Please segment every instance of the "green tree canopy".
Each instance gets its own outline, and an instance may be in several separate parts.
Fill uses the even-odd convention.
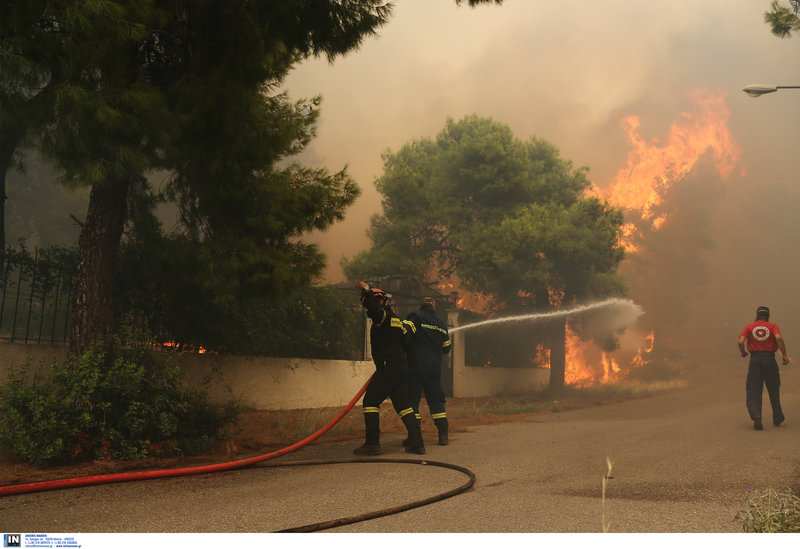
[[[180,204],[184,231],[191,240],[200,243],[207,288],[221,303],[254,294],[284,295],[307,284],[321,273],[324,258],[317,248],[302,241],[301,234],[311,229],[323,229],[340,218],[359,190],[345,170],[335,173],[301,167],[290,161],[313,137],[319,98],[294,103],[277,89],[289,70],[305,57],[325,55],[331,60],[355,49],[389,19],[392,4],[379,0],[212,0],[98,0],[94,1],[34,0],[27,2],[4,2],[0,8],[0,98],[4,112],[0,129],[0,168],[4,173],[14,163],[13,152],[30,136],[56,167],[67,185],[91,187],[89,206],[79,241],[80,254],[71,343],[74,352],[99,339],[111,341],[114,303],[113,271],[131,195],[157,196],[145,176],[157,169],[170,173],[166,195]],[[469,7],[501,0],[467,0]]]
[[[3,84],[16,102],[35,96],[46,119],[36,130],[36,142],[69,185],[91,187],[89,207],[79,241],[80,254],[71,347],[76,352],[99,338],[109,342],[114,328],[114,266],[132,195],[157,196],[145,176],[157,169],[170,173],[166,194],[180,204],[184,230],[193,240],[201,242],[207,287],[221,301],[256,293],[279,293],[308,284],[323,270],[323,254],[300,238],[304,230],[325,228],[343,216],[344,210],[356,197],[359,189],[346,172],[331,173],[300,167],[290,161],[313,137],[318,100],[293,102],[275,89],[294,64],[307,56],[326,55],[331,59],[354,49],[388,19],[391,6],[378,0],[260,2],[220,0],[208,2],[145,0],[79,2],[39,0],[2,4]],[[4,135],[12,136],[4,118]]]
[[[619,239],[623,220],[621,211],[583,193],[589,186],[585,168],[575,169],[570,161],[561,158],[555,146],[535,136],[526,142],[516,139],[507,125],[471,114],[459,121],[449,120],[436,139],[417,139],[403,146],[397,153],[384,153],[384,173],[375,184],[383,196],[383,214],[373,217],[369,235],[374,245],[343,265],[350,279],[379,275],[430,276],[437,270],[446,277],[454,275],[471,290],[492,296],[497,311],[548,309],[554,296],[563,301],[621,293],[624,287],[616,269],[624,254]]]
[[[796,0],[790,0],[792,7],[781,5],[780,0],[773,0],[771,4],[771,9],[764,13],[764,22],[770,26],[772,33],[779,37],[783,38],[790,37],[792,33],[800,31],[800,18],[798,15],[798,8],[800,8],[800,3]]]

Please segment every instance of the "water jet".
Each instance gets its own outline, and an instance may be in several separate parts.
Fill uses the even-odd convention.
[[[549,320],[559,318],[571,316],[597,310],[613,307],[619,308],[630,319],[621,324],[618,328],[622,328],[630,324],[644,312],[643,308],[629,299],[611,298],[606,300],[579,306],[573,308],[542,313],[535,313],[490,319],[466,325],[449,328],[449,333],[454,333],[460,331],[493,324],[512,322]]]

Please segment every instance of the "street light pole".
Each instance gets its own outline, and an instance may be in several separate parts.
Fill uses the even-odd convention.
[[[780,89],[800,89],[800,86],[774,86],[770,85],[752,84],[754,85],[749,85],[742,90],[748,95],[755,98],[765,94],[771,93],[775,92]]]

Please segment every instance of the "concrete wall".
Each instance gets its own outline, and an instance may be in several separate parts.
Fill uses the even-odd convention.
[[[342,406],[350,401],[374,372],[374,364],[370,361],[320,360],[306,359],[224,356],[205,354],[184,354],[181,360],[186,379],[191,386],[207,391],[212,402],[223,403],[235,397],[249,407],[274,410]],[[63,359],[68,349],[62,345],[0,343],[0,382],[4,381],[11,368],[28,362],[35,366]]]
[[[307,359],[224,356],[204,354],[185,354],[182,360],[187,380],[192,386],[206,390],[213,402],[225,402],[233,396],[251,408],[272,410],[344,406],[355,396],[375,370],[372,361],[319,360]],[[453,397],[460,398],[518,395],[540,390],[548,385],[549,370],[537,368],[485,368],[464,366],[464,337],[461,331],[453,334]],[[11,366],[29,361],[35,365],[62,359],[66,353],[66,346],[0,343],[0,381],[4,380]],[[458,318],[451,318],[454,324]]]
[[[4,381],[9,370],[14,366],[19,366],[29,361],[33,365],[37,365],[43,362],[49,363],[55,361],[63,359],[67,353],[67,349],[65,345],[31,344],[0,342],[0,381]]]
[[[520,395],[541,390],[547,387],[549,383],[549,369],[539,368],[509,368],[495,367],[489,368],[465,366],[465,337],[462,330],[451,334],[453,361],[453,396],[459,398],[471,398],[495,396],[507,396]],[[451,314],[448,318],[448,324],[451,330],[458,325],[458,317]]]
[[[300,359],[290,358],[241,357],[201,355],[185,355],[182,362],[186,372],[186,379],[192,385],[207,390],[212,401],[223,402],[233,396],[254,409],[268,409],[272,410],[344,406],[355,396],[375,370],[373,362],[359,361]]]

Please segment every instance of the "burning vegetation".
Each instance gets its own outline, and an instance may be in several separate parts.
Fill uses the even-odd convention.
[[[603,186],[593,185],[587,194],[598,197],[624,210],[626,222],[622,244],[627,253],[624,266],[632,279],[630,296],[637,303],[643,303],[648,314],[630,320],[629,324],[606,329],[606,335],[599,337],[586,330],[581,321],[568,322],[565,341],[566,359],[565,381],[567,385],[582,387],[617,381],[639,375],[647,366],[666,361],[670,351],[662,347],[660,354],[656,342],[659,321],[666,315],[654,294],[665,291],[659,280],[645,280],[660,267],[651,263],[656,254],[648,253],[654,235],[681,221],[669,199],[676,186],[709,178],[727,179],[732,173],[740,157],[740,150],[728,126],[730,114],[726,102],[726,94],[705,90],[698,90],[688,95],[694,109],[679,114],[663,138],[646,139],[639,133],[640,117],[631,115],[621,119],[620,124],[629,141],[630,147],[626,164],[608,184]],[[527,336],[517,340],[516,346],[522,346],[528,366],[549,367],[550,351],[545,343],[535,341],[536,328],[527,327]],[[492,316],[489,300],[484,296],[459,291],[458,307]],[[520,366],[524,364],[507,364],[503,357],[508,351],[492,351],[488,358],[482,353],[473,353],[474,359],[482,355],[483,366]],[[710,156],[714,169],[698,175],[700,162]],[[499,347],[496,333],[481,344]],[[449,292],[458,291],[457,285],[448,283],[441,286]],[[468,349],[468,363],[474,366],[482,364],[471,363]]]

